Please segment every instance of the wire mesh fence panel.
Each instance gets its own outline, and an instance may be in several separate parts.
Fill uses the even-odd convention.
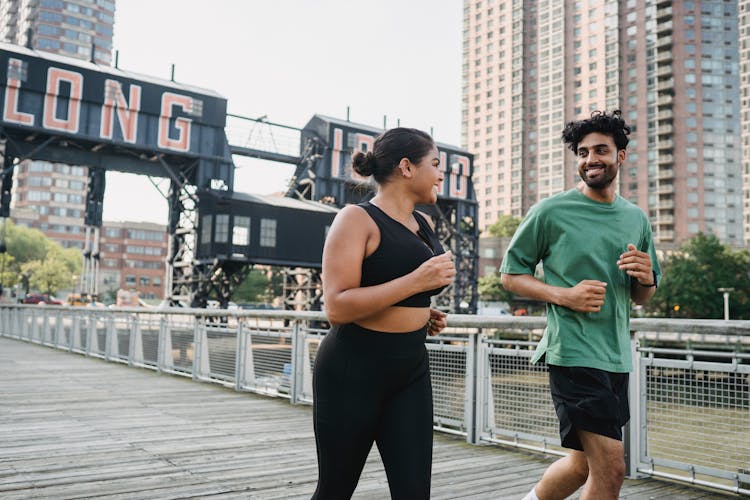
[[[138,362],[150,367],[156,367],[158,362],[158,349],[161,318],[157,316],[147,315],[140,315],[138,318],[138,325],[140,340],[140,345],[134,345],[133,361]]]
[[[35,342],[39,342],[38,316],[33,309],[27,318],[27,336],[31,341]]]
[[[89,340],[88,330],[89,332],[89,324],[91,320],[88,316],[77,314],[75,314],[73,319],[74,323],[74,335],[72,343],[72,350],[78,352],[85,353],[88,345]]]
[[[114,358],[125,361],[128,359],[129,353],[129,348],[131,340],[132,322],[131,318],[127,317],[116,316],[114,319],[114,332],[115,336],[114,340],[116,344],[111,354]]]
[[[243,389],[271,395],[290,397],[290,392],[292,368],[292,336],[291,327],[283,321],[252,318],[244,318],[243,323],[243,334],[248,336],[248,344],[252,357],[247,361],[252,363],[252,378],[244,384]]]
[[[468,340],[467,336],[453,335],[449,337],[430,337],[426,345],[429,357],[433,397],[433,422],[436,427],[456,430],[464,432],[466,428],[466,371]]]
[[[71,317],[63,314],[58,314],[57,319],[57,345],[61,348],[72,348],[72,342],[73,322]]]
[[[164,368],[186,373],[192,373],[195,355],[194,334],[194,328],[181,325],[170,324],[165,335],[165,342],[170,342],[165,346],[161,346],[164,351],[165,358],[162,362],[164,363]]]
[[[646,448],[641,459],[656,465],[661,465],[668,469],[687,470],[690,474],[701,473],[732,479],[733,475],[740,475],[745,483],[750,482],[750,392],[750,363],[738,364],[736,360],[726,363],[709,363],[701,367],[689,366],[696,361],[692,356],[690,362],[683,361],[684,367],[673,359],[652,358],[645,362]]]
[[[206,336],[208,344],[208,349],[210,373],[210,377],[224,381],[233,381],[235,377],[237,358],[237,329],[224,324],[217,326],[208,326],[206,330]]]
[[[324,337],[326,330],[315,328],[309,328],[303,327],[304,333],[303,337],[302,356],[302,360],[303,366],[298,368],[301,372],[300,378],[301,386],[298,390],[298,402],[313,403],[312,375],[319,347]]]
[[[49,346],[54,346],[55,342],[54,337],[54,331],[51,326],[51,318],[49,312],[46,310],[42,310],[39,315],[39,326],[41,334],[41,340],[42,344]],[[45,309],[47,307],[41,306]]]
[[[550,394],[547,367],[544,363],[531,364],[530,359],[533,354],[534,343],[521,340],[503,340],[494,339],[486,341],[487,369],[485,378],[479,390],[483,390],[485,395],[486,427],[481,431],[488,439],[514,443],[526,447],[549,449],[550,446],[559,448],[558,422]]]
[[[58,318],[57,311],[51,310],[45,314],[45,319],[44,319],[47,329],[47,336],[49,339],[49,344],[53,346],[57,346],[57,328]]]
[[[90,333],[91,339],[91,343],[88,351],[89,355],[92,355],[104,357],[106,353],[107,337],[107,325],[105,317],[97,316],[93,316],[92,319],[93,328]]]

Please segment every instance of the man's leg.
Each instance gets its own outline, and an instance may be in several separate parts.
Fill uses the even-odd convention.
[[[625,475],[624,447],[622,441],[605,436],[585,431],[577,431],[583,445],[588,463],[589,475],[580,498],[584,500],[617,500]]]
[[[571,495],[586,483],[589,474],[586,456],[583,452],[575,450],[571,450],[570,454],[554,462],[545,472],[541,480],[534,488],[535,494],[539,500],[561,500],[566,498]]]

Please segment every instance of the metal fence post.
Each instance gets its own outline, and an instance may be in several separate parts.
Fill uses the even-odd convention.
[[[98,336],[96,330],[96,317],[92,315],[87,318],[87,330],[86,353],[87,357],[93,351],[95,352],[99,350],[98,341]]]
[[[38,342],[39,340],[37,319],[35,310],[31,309],[30,312],[30,336],[29,338],[31,342]]]
[[[477,441],[476,403],[477,399],[477,358],[478,354],[477,349],[477,338],[481,333],[474,335],[469,334],[465,365],[464,423],[466,430],[466,442],[476,445]],[[483,331],[480,328],[479,332]]]
[[[63,317],[62,312],[58,311],[55,314],[55,347],[59,349],[61,348],[61,338],[65,337],[65,332],[63,322]],[[67,347],[67,337],[62,344],[63,347]]]
[[[248,354],[250,341],[248,337],[251,334],[245,333],[244,324],[241,317],[237,325],[237,346],[236,357],[234,365],[234,391],[241,391],[246,384],[248,377],[247,367],[248,361]],[[249,355],[250,360],[250,364],[252,367],[253,358],[252,351]]]
[[[114,327],[114,316],[108,316],[105,331],[105,359],[109,361],[118,357],[119,346],[118,345],[116,330]]]
[[[290,402],[293,404],[298,404],[301,398],[301,394],[303,385],[303,351],[304,337],[301,336],[300,320],[294,320],[292,326],[292,334],[291,338],[292,344],[292,349],[291,358],[292,364],[290,378]]]
[[[157,371],[163,372],[165,368],[165,360],[166,356],[165,349],[165,338],[167,337],[167,333],[166,316],[160,317],[159,330],[157,344]]]
[[[81,349],[82,345],[81,341],[81,337],[80,318],[78,314],[74,313],[72,318],[71,335],[70,350],[72,351],[77,349]]]
[[[633,369],[629,375],[628,396],[631,419],[624,427],[624,438],[626,477],[633,479],[643,478],[647,476],[638,472],[641,452],[641,427],[646,425],[645,415],[642,419],[642,412],[645,412],[645,401],[642,395],[641,373],[642,369],[639,350],[639,342],[637,338],[637,332],[631,332],[631,353],[633,364]]]
[[[488,384],[490,384],[489,391],[491,394],[491,385],[486,375],[488,368],[488,349],[486,341],[487,335],[483,332],[476,336],[475,357],[475,386],[474,415],[473,444],[479,444],[486,425],[488,421],[487,402],[487,392]]]
[[[245,383],[245,367],[247,363],[247,336],[244,331],[241,317],[237,325],[236,344],[235,383],[235,391],[241,391]]]
[[[48,319],[48,314],[46,310],[41,311],[41,345],[49,345],[52,343],[50,327]]]
[[[208,353],[207,331],[206,318],[196,319],[194,330],[194,351],[192,372],[193,380],[203,380],[209,377],[210,373],[210,369]]]

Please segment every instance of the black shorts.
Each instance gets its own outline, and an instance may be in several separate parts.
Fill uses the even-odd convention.
[[[560,424],[560,434],[562,446],[568,448],[584,451],[577,432],[583,430],[622,441],[622,427],[629,421],[628,390],[629,373],[615,373],[588,367],[569,367],[548,365],[551,394]]]

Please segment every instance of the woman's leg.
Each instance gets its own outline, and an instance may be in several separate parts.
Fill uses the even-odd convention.
[[[433,421],[432,392],[429,368],[429,359],[425,349],[417,367],[413,371],[407,385],[389,399],[382,415],[376,439],[377,445],[384,463],[392,499],[396,500],[405,499],[413,500],[428,499],[430,494],[432,458]]]
[[[378,373],[371,373],[372,363],[359,363],[346,344],[332,336],[319,350],[314,369],[314,425],[318,458],[319,480],[313,499],[349,499],[355,490],[361,473],[375,437],[379,399],[371,381],[379,380]]]

